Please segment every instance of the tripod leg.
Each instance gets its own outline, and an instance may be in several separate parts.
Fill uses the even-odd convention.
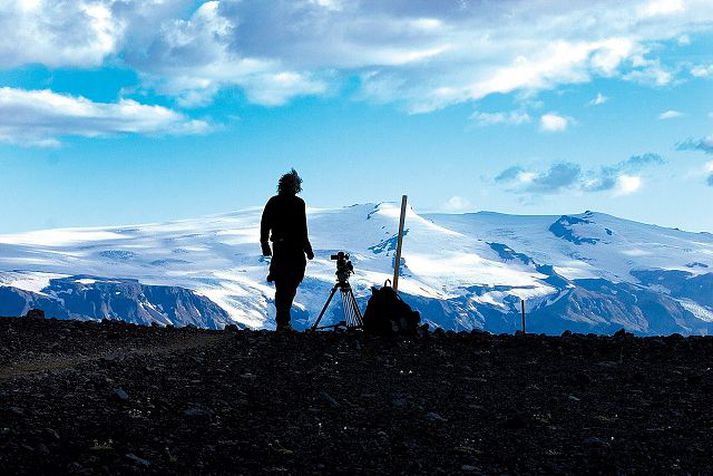
[[[349,292],[343,289],[342,290],[341,295],[342,299],[343,311],[345,318],[345,325],[349,328],[354,326],[354,317],[353,310],[349,296]]]
[[[332,289],[329,296],[322,309],[317,319],[313,325],[311,329],[312,331],[316,330],[328,307],[336,292],[338,288],[338,285],[335,285]]]
[[[349,292],[349,296],[354,317],[355,327],[359,327],[363,325],[363,317],[360,310],[357,302],[352,290],[350,288]]]
[[[345,291],[342,289],[340,289],[340,292],[342,304],[342,309],[344,318],[344,322],[347,327],[349,326],[349,312],[345,298]]]
[[[358,309],[355,309],[354,303],[353,300],[353,296],[350,289],[350,292],[348,296],[352,318],[352,327],[359,327],[361,323],[359,322],[357,313]]]
[[[341,290],[343,306],[343,310],[347,327],[352,328],[357,327],[361,327],[363,324],[361,313],[352,291],[351,288]]]
[[[351,299],[352,297],[353,309],[354,315],[355,327],[359,327],[359,328],[363,326],[363,322],[360,310],[356,301],[356,300],[352,294]]]

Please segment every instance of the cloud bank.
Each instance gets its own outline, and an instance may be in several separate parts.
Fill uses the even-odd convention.
[[[144,105],[132,100],[124,99],[116,103],[100,103],[91,101],[85,98],[58,94],[48,90],[27,90],[4,87],[0,89],[0,141],[41,146],[59,146],[59,138],[65,136],[91,137],[130,133],[153,134],[191,134],[205,132],[209,126],[205,121],[190,119],[180,113],[164,107],[152,105]]]
[[[554,194],[569,190],[573,190],[581,192],[597,192],[610,191],[614,196],[627,195],[638,191],[643,183],[641,175],[643,170],[653,166],[662,165],[667,162],[659,155],[651,153],[632,156],[628,159],[612,165],[600,167],[600,169],[584,171],[580,165],[568,162],[555,163],[545,170],[531,170],[521,166],[512,166],[503,170],[493,179],[496,183],[508,186],[510,190],[517,193],[536,194]]]
[[[690,150],[699,151],[709,154],[713,154],[713,135],[707,137],[699,139],[688,139],[684,141],[677,144],[675,149],[682,151]]]
[[[369,0],[228,0],[196,2],[189,0],[71,0],[13,0],[0,5],[0,26],[5,34],[0,46],[0,69],[38,63],[53,67],[93,67],[116,62],[138,71],[145,87],[173,97],[183,106],[206,104],[222,88],[239,88],[251,102],[275,107],[299,96],[328,94],[351,78],[358,80],[356,96],[373,101],[401,103],[409,112],[426,112],[500,93],[522,92],[529,93],[590,81],[596,77],[616,78],[658,86],[674,82],[678,67],[664,63],[657,55],[663,41],[680,46],[685,36],[713,28],[713,11],[708,0],[605,0],[594,2],[563,0],[514,0],[509,2],[458,0],[429,1],[421,0],[377,2]],[[708,65],[688,66],[691,75],[708,75]]]

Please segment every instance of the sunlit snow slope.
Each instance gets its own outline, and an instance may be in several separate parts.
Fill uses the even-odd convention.
[[[511,331],[518,327],[520,299],[526,299],[529,331],[556,333],[566,330],[607,332],[623,327],[642,334],[681,332],[705,334],[713,331],[713,235],[703,233],[695,234],[628,221],[597,213],[561,216],[513,216],[490,213],[420,216],[409,209],[404,247],[404,267],[400,288],[406,300],[420,310],[425,321],[454,330],[483,328],[496,332]],[[230,323],[256,328],[273,326],[272,286],[265,282],[268,265],[258,246],[260,209],[251,209],[229,214],[160,224],[105,228],[51,230],[0,236],[0,315],[19,315],[36,306],[57,317],[87,319],[116,318],[134,322],[185,325],[218,328]],[[383,283],[391,274],[399,210],[394,204],[367,204],[338,209],[309,211],[310,234],[316,253],[298,294],[294,319],[297,327],[305,327],[316,316],[334,281],[334,265],[329,255],[341,249],[351,253],[357,272],[351,281],[363,307],[373,285]],[[337,302],[328,318],[337,319],[341,312]]]

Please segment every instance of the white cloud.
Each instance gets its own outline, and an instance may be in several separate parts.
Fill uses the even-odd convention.
[[[643,17],[652,17],[662,15],[669,15],[683,12],[685,8],[683,0],[652,0],[640,6],[638,10],[640,15]]]
[[[0,27],[4,34],[0,47],[0,67],[9,68],[24,64],[41,63],[51,67],[70,66],[90,67],[116,61],[137,71],[147,87],[178,98],[184,106],[206,104],[220,88],[240,88],[252,102],[277,106],[301,95],[323,95],[339,88],[350,78],[358,78],[358,98],[400,103],[410,112],[426,112],[459,103],[477,100],[494,93],[533,92],[591,81],[596,76],[623,78],[655,86],[674,83],[679,70],[656,57],[661,48],[676,48],[685,36],[713,29],[713,11],[708,0],[604,0],[592,2],[514,0],[509,2],[452,2],[337,0],[215,0],[210,2],[189,0],[37,0],[30,2],[7,0],[0,7]],[[704,73],[693,67],[691,74]]]
[[[101,65],[107,57],[117,50],[119,40],[124,32],[120,20],[113,15],[111,2],[92,0],[58,1],[53,0],[15,1],[3,1],[0,7],[0,30],[4,36],[0,44],[0,67],[7,68],[33,63],[40,63],[51,67],[68,66],[88,67]]]
[[[578,164],[570,163],[557,163],[548,168],[547,170],[538,172],[530,171],[525,171],[517,167],[507,169],[497,176],[495,180],[505,183],[511,182],[516,186],[516,190],[529,193],[541,193],[545,194],[556,193],[577,186],[582,174],[581,168]]]
[[[695,77],[704,77],[713,76],[713,64],[708,65],[697,65],[692,67],[690,71],[691,75]]]
[[[522,171],[517,175],[516,179],[518,183],[523,184],[528,184],[533,182],[538,176],[538,174],[534,172]]]
[[[472,70],[472,78],[463,84],[446,85],[421,92],[417,98],[412,98],[410,110],[417,113],[430,111],[450,105],[472,100],[477,100],[495,93],[507,94],[516,91],[525,91],[530,92],[554,88],[561,84],[585,83],[591,80],[593,71],[606,76],[612,75],[625,56],[623,52],[631,47],[631,43],[626,39],[613,38],[608,40],[587,42],[552,41],[546,44],[542,44],[540,49],[524,55],[515,55],[509,64],[502,64],[491,68],[487,65],[481,65]],[[412,92],[404,91],[403,94],[410,96]],[[456,76],[463,76],[462,72]]]
[[[683,117],[685,114],[679,111],[673,110],[668,110],[658,115],[658,119],[663,120],[673,119]]]
[[[173,110],[160,106],[142,104],[132,100],[123,99],[116,103],[98,103],[85,98],[55,93],[49,90],[27,90],[4,87],[0,89],[0,141],[24,145],[55,146],[59,144],[59,138],[66,136],[92,137],[126,133],[155,134],[191,134],[205,132],[210,126],[204,121],[191,119]]]
[[[530,116],[525,112],[520,111],[500,112],[494,112],[492,113],[475,111],[470,117],[470,119],[479,125],[484,126],[500,124],[517,125],[530,122],[531,120]]]
[[[613,76],[622,62],[631,56],[637,48],[635,44],[631,39],[620,37],[615,37],[599,42],[593,43],[594,48],[591,58],[591,65],[595,71],[604,76]]]
[[[632,62],[637,68],[623,75],[623,79],[646,85],[655,86],[659,87],[668,85],[673,81],[675,77],[674,73],[662,65],[659,59],[651,60],[639,55],[632,58]]]
[[[642,184],[642,180],[640,176],[629,175],[625,174],[622,174],[617,177],[613,195],[618,196],[628,195],[633,193],[639,190]]]
[[[540,126],[541,130],[549,132],[560,132],[566,130],[571,121],[569,118],[551,112],[541,116],[540,121]]]
[[[511,187],[511,191],[522,193],[542,193],[547,194],[558,193],[564,190],[574,190],[580,192],[599,192],[610,191],[615,196],[630,194],[636,192],[641,186],[643,172],[647,169],[665,164],[666,160],[658,154],[652,153],[645,153],[638,155],[634,155],[625,160],[609,165],[602,166],[598,169],[583,170],[579,164],[568,162],[556,162],[546,169],[534,169],[528,170],[518,165],[511,166],[503,170],[493,178],[496,183]]]
[[[704,169],[706,173],[713,173],[713,161],[709,161],[704,165]]]
[[[458,196],[452,196],[443,206],[444,210],[452,212],[460,212],[472,209],[472,205],[470,201],[464,197]]]
[[[314,79],[307,75],[291,71],[280,71],[278,72],[261,74],[248,78],[243,81],[235,81],[235,84],[240,85],[245,89],[249,99],[256,103],[271,106],[276,106],[283,105],[296,96],[321,94],[326,91],[327,87],[322,81]],[[224,83],[230,84],[231,80]]]
[[[599,92],[596,97],[589,102],[588,105],[592,106],[596,106],[601,105],[605,103],[609,100],[609,98],[605,96],[600,92]]]
[[[201,5],[188,20],[176,22],[168,25],[161,36],[154,38],[151,47],[154,53],[147,56],[128,57],[128,61],[146,73],[148,80],[159,92],[177,96],[180,105],[187,107],[206,105],[221,87],[240,86],[252,102],[269,106],[279,106],[298,96],[321,94],[327,90],[327,85],[309,72],[300,72],[284,67],[280,60],[242,55],[231,47],[236,26],[235,22],[219,13],[221,2],[209,1]]]

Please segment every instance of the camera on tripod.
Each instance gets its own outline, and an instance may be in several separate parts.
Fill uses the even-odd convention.
[[[326,329],[347,328],[361,328],[363,324],[362,315],[357,302],[354,296],[349,280],[350,275],[354,272],[354,268],[348,253],[341,251],[330,256],[331,260],[336,261],[337,272],[336,270],[337,281],[334,285],[323,307],[311,329],[313,331]],[[319,325],[329,305],[337,291],[339,291],[342,299],[342,308],[344,320],[332,325],[320,326]]]
[[[343,283],[348,281],[350,275],[354,272],[354,268],[352,263],[349,258],[349,255],[342,251],[341,251],[336,254],[330,256],[331,260],[337,261],[336,265],[337,267],[336,275],[339,283]]]

